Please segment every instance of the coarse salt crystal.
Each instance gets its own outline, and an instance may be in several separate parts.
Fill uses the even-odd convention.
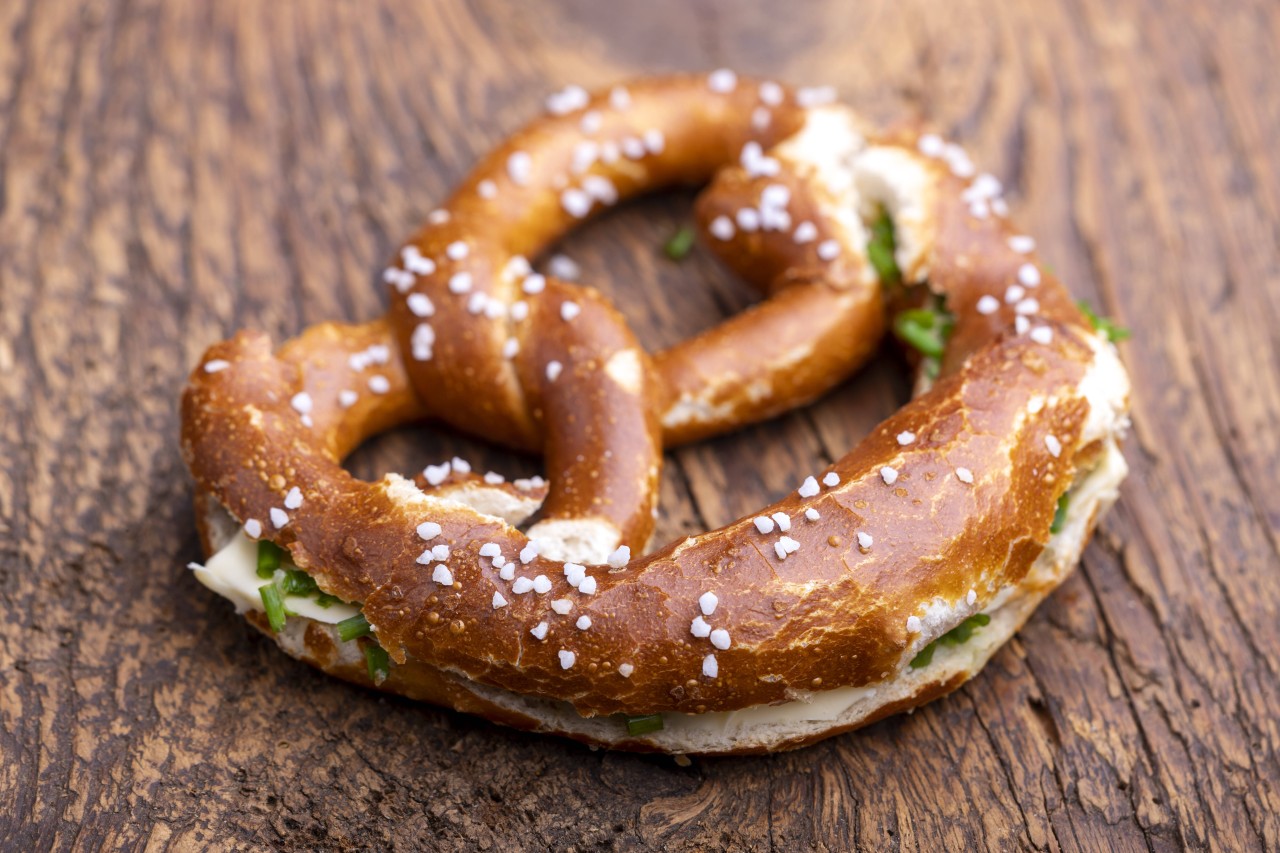
[[[721,215],[714,218],[708,227],[709,233],[714,237],[722,241],[727,241],[732,239],[735,233],[735,228],[733,222],[727,216]]]
[[[427,317],[432,316],[435,312],[434,306],[428,295],[421,293],[411,293],[406,300],[406,305],[413,314],[418,317]]]
[[[583,190],[578,188],[568,188],[562,192],[560,198],[562,206],[567,213],[576,218],[583,218],[589,213],[593,203],[591,196]]]
[[[516,151],[509,156],[507,162],[507,173],[513,183],[522,186],[528,184],[532,171],[532,158],[526,151]]]
[[[731,92],[735,89],[737,82],[737,76],[735,72],[726,68],[721,68],[711,73],[708,77],[708,85],[711,91],[722,94],[726,94]]]

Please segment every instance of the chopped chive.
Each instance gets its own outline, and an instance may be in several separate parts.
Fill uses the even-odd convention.
[[[340,639],[345,642],[365,636],[371,632],[371,626],[362,612],[337,623]]]
[[[631,735],[642,735],[662,730],[664,726],[662,714],[652,714],[639,716],[630,716],[626,718],[627,731]]]
[[[270,541],[264,539],[258,541],[257,558],[257,574],[259,578],[270,579],[275,571],[280,567],[282,558],[287,554],[281,547]]]
[[[1062,496],[1058,499],[1057,506],[1053,520],[1050,529],[1051,534],[1055,534],[1061,532],[1065,523],[1069,504],[1069,494],[1064,492]]]
[[[316,604],[320,607],[327,609],[334,604],[343,602],[341,598],[322,592],[318,592],[315,599]]]
[[[279,588],[272,582],[259,588],[259,593],[266,612],[267,618],[272,631],[277,633],[283,630],[287,618]]]
[[[990,615],[979,613],[969,617],[922,649],[910,663],[911,668],[918,669],[930,665],[937,647],[941,644],[949,646],[954,646],[967,642],[978,627],[986,626],[990,621]]]
[[[375,643],[369,643],[364,646],[364,652],[369,678],[378,684],[389,675],[389,658],[387,652]]]
[[[918,654],[912,660],[910,664],[912,669],[919,669],[928,666],[931,662],[935,651],[938,644],[936,640],[929,644]]]
[[[896,241],[894,223],[886,210],[881,208],[879,215],[872,224],[870,237],[867,246],[867,256],[883,286],[892,287],[901,283],[901,271],[897,264],[895,255]]]
[[[894,319],[893,328],[899,338],[926,356],[941,358],[945,348],[945,341],[943,333],[943,326],[935,312],[929,309],[922,308],[902,311]]]
[[[286,569],[284,574],[283,591],[286,596],[290,595],[306,597],[318,593],[319,589],[314,579],[304,571],[297,569]]]
[[[1109,318],[1099,315],[1086,300],[1078,300],[1077,306],[1089,321],[1094,330],[1099,332],[1111,342],[1117,342],[1129,339],[1131,332],[1126,328],[1118,325]]]
[[[968,641],[976,628],[988,625],[991,617],[987,614],[978,613],[966,619],[938,639],[945,645],[952,646],[958,645]]]
[[[940,374],[941,362],[939,358],[933,357],[926,357],[922,362],[924,373],[929,380],[936,380]]]
[[[672,260],[679,261],[688,256],[692,250],[695,240],[695,233],[692,228],[686,226],[681,228],[665,243],[663,251]]]

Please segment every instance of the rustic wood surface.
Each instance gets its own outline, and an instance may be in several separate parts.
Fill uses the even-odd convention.
[[[16,850],[180,849],[1127,850],[1280,849],[1280,263],[1280,186],[1275,149],[1280,136],[1280,6],[1268,0],[1159,3],[1139,0],[745,3],[732,0],[391,2],[208,2],[5,0],[0,22],[0,848]],[[968,687],[918,712],[789,755],[693,763],[592,751],[349,687],[286,659],[181,568],[197,556],[188,480],[177,449],[176,401],[186,372],[209,343],[252,325],[284,338],[321,319],[374,317],[386,303],[378,265],[487,148],[538,111],[545,93],[564,84],[604,85],[641,72],[723,66],[798,83],[829,83],[875,118],[918,117],[962,140],[1010,189],[1015,212],[1071,287],[1134,330],[1122,351],[1135,379],[1131,477],[1077,573]],[[667,456],[660,538],[722,524],[776,497],[851,444],[905,399],[901,368],[891,356],[809,410]],[[654,348],[680,339],[749,301],[748,293],[700,251],[681,265],[663,258],[658,247],[688,217],[688,194],[642,201],[589,227],[566,246]],[[359,450],[350,466],[363,476],[416,468],[458,451],[511,475],[536,473],[539,464],[441,432],[404,430]]]

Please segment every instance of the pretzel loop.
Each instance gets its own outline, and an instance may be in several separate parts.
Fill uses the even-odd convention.
[[[758,95],[749,89],[712,102],[694,80],[626,89],[626,109],[613,108],[619,89],[581,105],[582,112],[534,123],[486,158],[421,232],[405,245],[385,275],[397,292],[389,316],[413,386],[427,411],[466,432],[515,447],[541,450],[552,475],[540,522],[530,532],[557,558],[601,563],[619,543],[640,550],[650,537],[662,448],[657,420],[662,410],[671,441],[697,438],[784,410],[812,398],[845,377],[867,357],[883,329],[878,287],[863,275],[852,245],[841,265],[788,251],[755,251],[771,274],[747,277],[773,299],[658,356],[658,372],[621,317],[597,292],[533,272],[528,261],[591,214],[637,194],[677,183],[704,183],[718,171],[737,163],[745,144],[767,145],[798,127],[803,114],[781,88],[767,127],[758,128]],[[801,179],[774,162],[768,170],[800,210],[825,225],[822,209],[805,194]],[[775,220],[758,223],[764,234],[781,235],[790,222],[775,201]]]

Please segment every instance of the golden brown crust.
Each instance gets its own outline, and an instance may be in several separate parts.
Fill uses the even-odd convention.
[[[578,220],[563,194],[593,176],[606,180],[618,199],[670,182],[706,180],[753,136],[770,145],[802,127],[806,114],[787,93],[764,132],[751,130],[759,92],[744,80],[729,95],[711,95],[703,78],[661,78],[630,87],[630,111],[609,110],[607,92],[582,108],[601,114],[600,139],[620,147],[656,126],[664,137],[642,157],[573,164],[583,112],[535,122],[483,161],[446,207],[449,215],[416,236],[389,275],[394,288],[390,318],[361,326],[321,325],[273,354],[265,336],[244,333],[213,347],[190,380],[183,398],[183,450],[201,495],[224,505],[241,523],[252,518],[331,594],[359,603],[395,662],[389,688],[529,728],[536,722],[486,701],[465,683],[565,701],[583,715],[721,711],[784,702],[800,691],[877,684],[897,674],[920,637],[919,617],[932,602],[966,602],[971,613],[1022,582],[1047,540],[1058,497],[1075,478],[1089,406],[1081,384],[1096,354],[1090,333],[1060,282],[1038,268],[1033,310],[1006,295],[1028,261],[1003,217],[974,215],[967,182],[915,154],[913,137],[880,144],[907,152],[931,184],[930,285],[958,318],[939,381],[816,479],[832,483],[790,495],[758,515],[785,514],[790,530],[761,533],[749,517],[618,567],[589,566],[590,584],[572,584],[563,561],[519,556],[530,542],[517,528],[403,481],[359,482],[340,468],[340,458],[364,437],[395,423],[431,416],[512,446],[543,448],[551,476],[543,513],[550,519],[602,518],[637,552],[648,537],[663,443],[694,439],[808,401],[866,360],[886,325],[882,297],[812,174],[752,175],[739,166],[724,171],[698,206],[703,233],[775,184],[787,186],[792,215],[815,222],[815,243],[764,230],[710,240],[733,267],[749,271],[770,300],[650,362],[616,311],[595,293],[552,279],[530,294],[525,273],[508,274],[514,256],[539,250]],[[518,591],[479,549],[491,542],[526,580],[548,584],[545,592]],[[312,636],[305,655],[330,672],[359,681],[360,675]],[[952,677],[888,708],[917,703],[960,683]],[[729,633],[709,638],[690,629],[696,619]],[[296,486],[304,501],[285,513],[283,497]],[[416,530],[427,520],[442,527],[428,542]],[[671,414],[695,402],[703,410],[693,419]],[[517,153],[530,154],[527,170],[509,165]],[[817,250],[831,239],[843,245],[834,256]],[[999,308],[983,311],[978,299],[997,297]]]

